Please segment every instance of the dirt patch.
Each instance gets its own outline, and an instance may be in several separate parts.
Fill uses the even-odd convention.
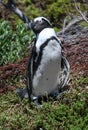
[[[77,38],[75,43],[72,43],[72,40],[71,43],[66,42],[64,45],[64,51],[67,58],[70,64],[71,70],[73,73],[77,73],[82,72],[88,74],[88,37],[78,37],[78,40]]]

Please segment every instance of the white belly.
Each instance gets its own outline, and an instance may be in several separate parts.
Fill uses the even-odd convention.
[[[42,58],[40,65],[37,70],[34,77],[33,78],[33,95],[35,96],[39,96],[52,93],[53,91],[57,89],[59,82],[59,78],[61,66],[61,48],[59,44],[56,40],[51,40],[48,45],[44,48]]]

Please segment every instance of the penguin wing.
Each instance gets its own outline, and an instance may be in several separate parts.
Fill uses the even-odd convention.
[[[35,61],[36,55],[37,57],[35,43],[37,41],[35,41],[33,46],[32,49],[29,60],[28,59],[27,71],[27,75],[26,73],[27,77],[27,88],[29,99],[31,100],[32,89],[33,85],[32,87],[32,81],[34,73]]]
[[[61,62],[62,76],[62,80],[60,85],[61,87],[62,88],[67,85],[67,83],[69,76],[70,71],[70,67],[69,63],[66,58],[62,55]]]

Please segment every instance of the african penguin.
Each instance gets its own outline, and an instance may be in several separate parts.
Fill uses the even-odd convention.
[[[17,8],[15,2],[12,0],[11,0],[7,2],[7,4],[1,1],[2,4],[11,11],[15,13],[22,21],[27,24],[27,28],[29,29],[31,28],[34,32],[36,35],[36,37],[33,48],[32,47],[32,52],[28,62],[27,73],[27,88],[21,89],[21,88],[17,90],[17,94],[22,98],[28,98],[29,96],[30,101],[32,100],[36,100],[41,96],[48,95],[57,96],[59,93],[59,87],[62,88],[66,85],[68,80],[70,67],[68,62],[66,58],[64,56],[62,52],[61,43],[59,39],[58,39],[52,26],[49,20],[44,17],[39,17],[35,18],[31,23],[30,20],[30,19],[23,14],[22,11]],[[60,81],[60,75],[62,79]]]
[[[28,84],[26,93],[24,89],[23,90],[23,97],[27,97],[27,92],[28,90],[29,98],[32,100],[36,99],[39,97],[46,95],[46,94],[49,95],[55,92],[58,92],[58,90],[60,83],[59,79],[60,75],[61,67],[62,51],[61,44],[60,40],[58,39],[54,30],[49,20],[44,17],[38,17],[34,19],[30,24],[31,29],[33,30],[36,35],[36,37],[34,45],[32,49],[32,52],[28,63],[27,76]],[[21,92],[21,97],[22,95],[22,90]],[[19,92],[20,94],[20,91]]]
[[[58,88],[59,80],[58,82],[59,76],[59,74],[61,66],[61,49],[60,42],[56,36],[56,35],[52,26],[48,20],[46,18],[42,17],[37,17],[39,18],[34,19],[33,24],[32,22],[31,27],[35,33],[37,38],[35,44],[35,48],[33,53],[34,53],[32,58],[31,60],[31,64],[34,66],[30,69],[32,69],[32,73],[30,75],[32,74],[32,88],[33,86],[32,90],[32,94],[36,96],[41,96],[46,94],[50,94],[51,93]]]

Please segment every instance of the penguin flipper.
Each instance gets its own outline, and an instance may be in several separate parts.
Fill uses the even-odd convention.
[[[70,67],[69,63],[65,57],[63,55],[61,59],[61,63],[62,75],[62,80],[60,86],[62,88],[67,85],[68,80],[70,71]]]

